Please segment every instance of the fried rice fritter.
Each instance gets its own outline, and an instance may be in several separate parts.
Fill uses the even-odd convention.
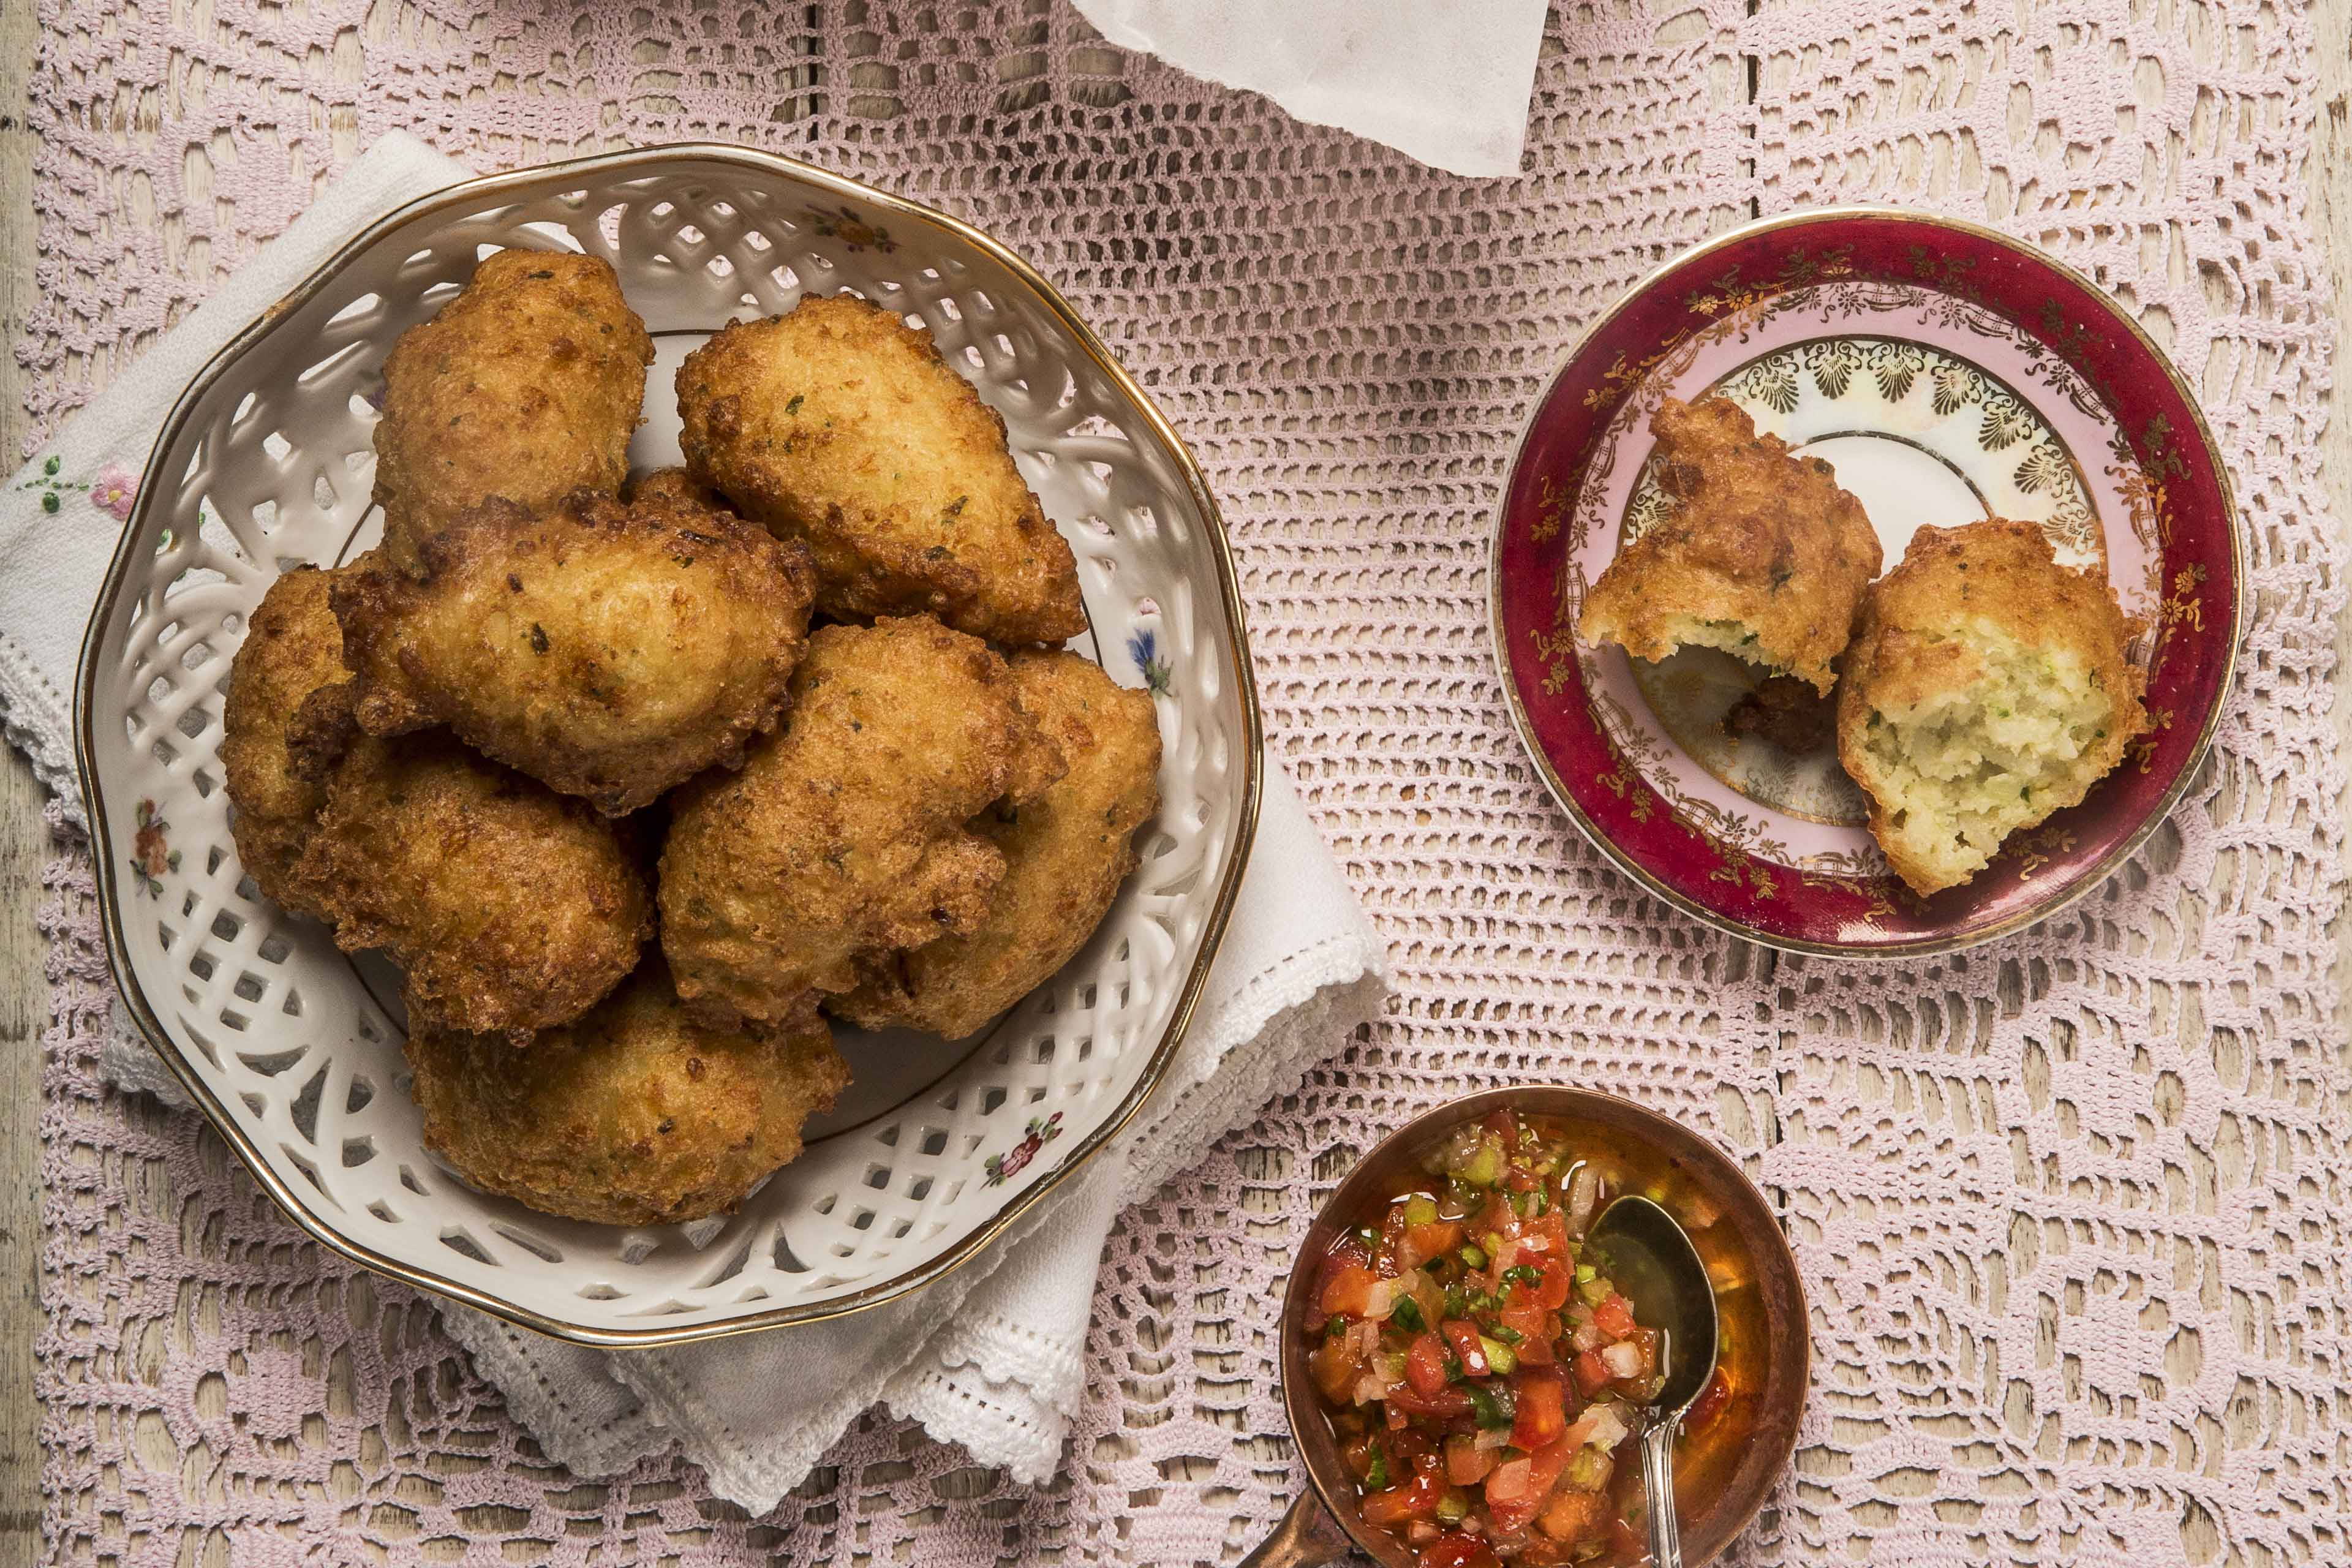
[[[1072,652],[1016,652],[1009,660],[1016,699],[1067,761],[1067,773],[1029,805],[1003,803],[971,824],[1002,850],[1005,877],[978,927],[910,951],[866,960],[859,987],[827,1003],[835,1013],[866,1028],[907,1025],[954,1039],[973,1033],[1060,970],[1094,933],[1137,861],[1136,831],[1157,813],[1160,739],[1151,696],[1116,685],[1098,667]]]
[[[349,574],[332,592],[348,661],[359,677],[358,722],[373,734],[395,734],[441,722],[488,755],[615,816],[637,808],[708,766],[737,764],[750,738],[775,727],[791,672],[804,649],[814,585],[806,552],[753,524],[666,493],[643,494],[631,505],[584,489],[536,511],[494,498],[418,542],[413,571],[382,559]]]
[[[804,299],[786,315],[726,327],[687,358],[677,375],[684,454],[692,476],[730,498],[744,514],[810,546],[818,570],[818,608],[838,619],[930,613],[953,628],[1005,643],[1055,643],[1080,634],[1087,624],[1073,554],[1014,468],[1003,420],[942,358],[928,335],[853,295]]]
[[[1990,520],[1954,529],[1921,528],[1898,565],[1872,588],[1860,633],[1847,653],[1839,697],[1838,736],[1841,763],[1871,799],[1869,828],[1902,880],[1923,896],[1966,881],[1990,861],[2007,836],[2079,803],[2147,727],[2143,673],[2126,660],[2132,630],[2104,575],[2060,567],[2042,529],[2026,522]]]
[[[1736,404],[1717,395],[1690,405],[1667,398],[1651,419],[1659,456],[1658,483],[1676,504],[1672,511],[1619,552],[1587,595],[1578,631],[1589,647],[1615,642],[1643,660],[1661,660],[1684,645],[1718,647],[1773,672],[1794,675],[1826,695],[1838,679],[1832,663],[1851,638],[1864,594],[1883,563],[1879,541],[1860,502],[1835,484],[1833,468],[1821,458],[1796,458],[1776,436],[1757,436],[1752,421]]]
[[[541,1032],[520,1052],[501,1037],[428,1026],[414,1029],[405,1047],[427,1145],[478,1187],[508,1195],[543,1212],[596,1223],[637,1226],[683,1222],[733,1209],[761,1180],[799,1155],[805,1121],[830,1107],[850,1077],[825,1026],[812,1010],[760,1031],[709,1026],[681,1009],[663,964],[651,958],[620,989],[575,1022]]]
[[[362,739],[334,771],[318,822],[295,869],[295,890],[334,924],[336,942],[344,951],[381,948],[405,972],[410,1017],[472,1031],[521,1034],[569,1022],[595,1004],[629,973],[652,929],[651,901],[627,842],[590,807],[487,760],[439,731],[387,742]]]
[[[633,504],[640,500],[657,498],[687,502],[713,510],[733,513],[732,505],[714,489],[698,481],[682,467],[674,466],[656,469],[628,481],[622,489],[622,500]]]
[[[320,914],[294,887],[294,868],[325,800],[325,776],[352,738],[354,688],[343,660],[341,637],[330,605],[330,588],[341,574],[303,565],[277,578],[252,614],[246,638],[232,661],[220,752],[227,795],[236,809],[231,828],[241,864],[263,895],[296,913]]]
[[[964,824],[1006,791],[1022,749],[1050,745],[1017,707],[1005,661],[984,644],[925,616],[818,628],[793,680],[793,706],[782,731],[755,743],[739,773],[703,774],[671,797],[672,819],[658,873],[662,941],[681,996],[690,1004],[757,1020],[778,1020],[808,1005],[811,992],[840,993],[856,984],[855,959],[879,950],[910,948],[978,926],[1004,872],[1003,852]]]
[[[403,332],[386,360],[373,498],[384,512],[384,541],[394,560],[411,562],[415,545],[494,494],[530,508],[550,504],[579,488],[616,492],[627,472],[626,447],[639,419],[653,346],[641,321],[625,301],[613,267],[600,258],[567,253],[508,249],[482,260],[469,282],[434,319]]]

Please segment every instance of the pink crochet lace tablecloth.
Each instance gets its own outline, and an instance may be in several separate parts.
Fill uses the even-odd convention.
[[[1562,4],[1543,52],[1524,179],[1465,182],[1104,47],[1047,0],[710,4],[42,0],[39,307],[26,345],[41,421],[62,417],[382,130],[404,126],[484,168],[635,142],[729,138],[802,154],[967,215],[1036,260],[1146,381],[1203,459],[1234,527],[1272,741],[1394,950],[1402,1005],[1391,1019],[1119,1226],[1095,1307],[1090,1392],[1057,1485],[1018,1489],[892,1420],[871,1415],[782,1510],[751,1521],[669,1462],[590,1482],[547,1464],[439,1330],[430,1301],[359,1273],[296,1234],[196,1124],[103,1089],[91,1068],[109,1005],[85,852],[62,838],[44,897],[57,997],[45,1112],[47,1550],[54,1562],[308,1562],[1234,1560],[1280,1510],[1294,1481],[1275,1383],[1274,1289],[1317,1196],[1373,1130],[1465,1089],[1530,1077],[1588,1080],[1673,1109],[1737,1151],[1781,1203],[1811,1287],[1817,1375],[1799,1464],[1738,1550],[1743,1562],[2345,1563],[2351,1110],[2330,973],[2343,843],[2330,681],[2344,560],[2315,475],[2328,371],[2301,166],[2311,140],[2310,26],[2292,6],[2235,0]],[[2213,761],[2169,826],[2100,892],[2050,926],[1962,957],[1884,968],[1785,959],[1696,929],[1609,871],[1543,795],[1517,750],[1486,646],[1485,564],[1489,510],[1521,409],[1582,324],[1673,250],[1755,212],[1864,197],[1967,213],[2051,248],[2112,287],[2202,388],[2252,531],[2259,618]]]

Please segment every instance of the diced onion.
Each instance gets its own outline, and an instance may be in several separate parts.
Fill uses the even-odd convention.
[[[1643,1370],[1643,1358],[1639,1346],[1629,1342],[1619,1342],[1603,1347],[1600,1352],[1601,1358],[1614,1378],[1623,1379],[1639,1376]]]
[[[1570,1342],[1574,1349],[1580,1352],[1598,1349],[1604,1337],[1597,1323],[1589,1321],[1577,1325],[1570,1336]]]
[[[1615,1405],[1604,1403],[1590,1406],[1564,1433],[1562,1440],[1573,1447],[1594,1447],[1612,1450],[1631,1431],[1617,1414]]]
[[[1532,1488],[1532,1466],[1529,1458],[1522,1458],[1501,1464],[1486,1479],[1486,1495],[1490,1502],[1509,1502],[1517,1500]]]
[[[1409,1542],[1417,1546],[1427,1544],[1438,1539],[1442,1532],[1438,1526],[1428,1521],[1415,1520],[1407,1526],[1407,1538]]]
[[[1369,1289],[1363,1316],[1369,1322],[1385,1321],[1391,1313],[1394,1299],[1402,1292],[1401,1280],[1394,1279],[1384,1279],[1376,1281]]]
[[[1573,1173],[1568,1196],[1566,1226],[1570,1234],[1581,1236],[1587,1229],[1596,1212],[1601,1193],[1601,1178],[1590,1163],[1579,1163]]]
[[[1508,1446],[1511,1436],[1511,1428],[1507,1426],[1493,1428],[1482,1428],[1477,1432],[1475,1441],[1475,1448],[1479,1451],[1490,1451]]]

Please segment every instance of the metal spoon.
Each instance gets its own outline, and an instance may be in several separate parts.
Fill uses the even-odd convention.
[[[1684,1568],[1673,1480],[1673,1448],[1684,1417],[1713,1377],[1719,1339],[1713,1284],[1690,1238],[1665,1208],[1645,1197],[1629,1194],[1611,1202],[1590,1234],[1590,1244],[1602,1251],[1608,1274],[1632,1303],[1639,1324],[1660,1331],[1660,1364],[1665,1377],[1657,1397],[1648,1406],[1640,1438],[1647,1507],[1650,1551],[1656,1568]]]

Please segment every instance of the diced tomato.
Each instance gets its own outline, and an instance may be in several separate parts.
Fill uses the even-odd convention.
[[[1546,1256],[1538,1269],[1539,1277],[1536,1282],[1517,1293],[1517,1300],[1528,1301],[1547,1310],[1557,1310],[1567,1303],[1572,1283],[1572,1274],[1567,1263],[1558,1256]]]
[[[1467,1487],[1478,1484],[1496,1467],[1499,1459],[1499,1449],[1478,1449],[1475,1437],[1469,1434],[1456,1434],[1446,1438],[1445,1459],[1448,1479],[1456,1485]]]
[[[1379,1277],[1361,1264],[1345,1263],[1324,1279],[1318,1302],[1325,1313],[1335,1316],[1339,1315],[1362,1316],[1369,1305],[1370,1292]]]
[[[1416,1337],[1407,1351],[1404,1375],[1412,1391],[1426,1398],[1448,1391],[1444,1346],[1435,1332],[1423,1332]]]
[[[1417,1556],[1417,1568],[1500,1568],[1500,1563],[1491,1547],[1481,1539],[1451,1531],[1421,1549]]]
[[[1594,1538],[1605,1530],[1612,1514],[1609,1500],[1603,1492],[1570,1489],[1557,1489],[1538,1517],[1539,1528],[1554,1540],[1567,1543],[1579,1543]]]
[[[1549,1311],[1521,1296],[1517,1295],[1496,1315],[1497,1325],[1521,1336],[1515,1348],[1520,1362],[1551,1360],[1549,1341],[1557,1331]]]
[[[1685,1420],[1685,1430],[1693,1432],[1704,1429],[1721,1415],[1729,1403],[1731,1388],[1723,1368],[1718,1364],[1706,1386],[1693,1405]]]
[[[1326,1341],[1309,1354],[1310,1373],[1318,1390],[1335,1405],[1346,1405],[1352,1403],[1352,1390],[1363,1369],[1363,1363],[1345,1340]]]
[[[1472,1378],[1489,1375],[1491,1369],[1480,1342],[1479,1331],[1475,1323],[1461,1319],[1449,1319],[1441,1325],[1441,1331],[1461,1363],[1464,1373]]]
[[[1564,1220],[1556,1206],[1522,1223],[1521,1234],[1524,1240],[1533,1245],[1533,1249],[1543,1252],[1556,1259],[1565,1259],[1568,1237]]]
[[[1360,1479],[1369,1475],[1376,1445],[1374,1436],[1368,1432],[1357,1436],[1342,1447],[1342,1458],[1351,1471]]]
[[[1557,1367],[1523,1367],[1515,1374],[1516,1411],[1510,1440],[1514,1447],[1531,1451],[1557,1441],[1566,1429],[1565,1386]]]
[[[1364,1521],[1379,1528],[1390,1528],[1411,1520],[1433,1518],[1445,1489],[1442,1481],[1426,1472],[1419,1472],[1408,1482],[1363,1497],[1359,1507]]]
[[[1442,1470],[1444,1464],[1442,1450],[1435,1439],[1417,1430],[1408,1428],[1390,1439],[1388,1447],[1400,1468],[1433,1472]]]
[[[1612,1294],[1598,1304],[1594,1315],[1595,1323],[1609,1339],[1621,1340],[1631,1335],[1636,1326],[1631,1302],[1621,1294]]]
[[[1402,1259],[1402,1253],[1408,1229],[1404,1216],[1404,1203],[1400,1201],[1391,1204],[1383,1219],[1381,1242],[1374,1261],[1384,1274],[1394,1275],[1409,1265]]]
[[[1507,1155],[1516,1157],[1517,1147],[1517,1125],[1515,1113],[1506,1109],[1491,1112],[1484,1119],[1483,1125],[1485,1130],[1501,1140]]]
[[[1571,1373],[1578,1394],[1588,1400],[1597,1394],[1612,1381],[1612,1374],[1597,1351],[1586,1351],[1577,1355],[1571,1365]]]
[[[1435,1394],[1424,1395],[1416,1392],[1410,1384],[1402,1384],[1389,1390],[1385,1402],[1392,1415],[1399,1411],[1410,1415],[1424,1415],[1448,1419],[1471,1415],[1474,1407],[1469,1396],[1460,1388],[1446,1386]]]
[[[1534,1520],[1554,1490],[1571,1454],[1567,1444],[1555,1442],[1499,1468],[1486,1483],[1486,1493],[1493,1534],[1499,1538],[1519,1531]]]
[[[1648,1544],[1645,1532],[1621,1515],[1612,1515],[1608,1522],[1605,1533],[1608,1541],[1609,1554],[1624,1561],[1637,1561],[1647,1552]]]
[[[1417,1267],[1421,1263],[1453,1251],[1460,1243],[1463,1228],[1460,1221],[1439,1220],[1429,1224],[1408,1226],[1404,1232],[1403,1244],[1399,1261],[1406,1267]]]

